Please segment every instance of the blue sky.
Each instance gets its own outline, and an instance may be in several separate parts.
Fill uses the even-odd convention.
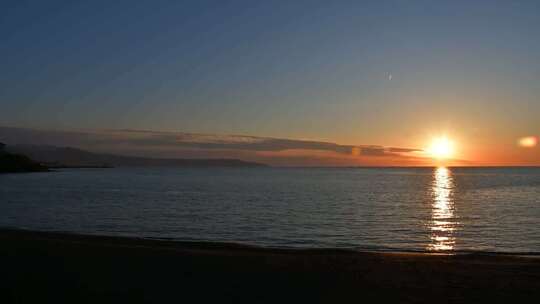
[[[540,97],[540,4],[536,1],[83,1],[3,1],[0,5],[0,64],[2,71],[0,78],[0,125],[42,128],[71,129],[121,128],[303,138],[351,144],[377,144],[391,146],[417,146],[427,133],[449,130],[459,137],[482,137],[491,142],[496,135],[507,140],[539,130]]]

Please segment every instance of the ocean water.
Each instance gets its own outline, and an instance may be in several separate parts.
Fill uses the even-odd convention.
[[[12,174],[0,175],[0,226],[28,229],[180,240],[224,241],[272,247],[337,248],[390,251],[435,251],[454,252],[471,251],[540,253],[540,168],[257,168],[241,169],[223,168],[201,169],[117,168],[113,169],[71,169],[48,173]]]

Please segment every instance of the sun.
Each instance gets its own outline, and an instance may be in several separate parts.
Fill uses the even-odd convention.
[[[427,150],[427,151],[431,157],[438,159],[447,159],[453,156],[454,152],[454,146],[453,142],[446,137],[440,137],[432,140],[430,146]]]

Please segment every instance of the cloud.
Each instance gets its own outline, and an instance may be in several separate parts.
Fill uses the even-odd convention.
[[[406,148],[389,147],[388,150],[390,152],[402,153],[417,152],[423,151],[422,149]]]
[[[238,157],[254,159],[258,157],[293,159],[303,158],[318,159],[322,158],[331,159],[344,159],[350,162],[359,157],[392,158],[410,158],[410,153],[422,150],[412,148],[386,147],[375,145],[343,145],[335,143],[319,141],[236,135],[203,134],[179,132],[165,132],[141,130],[126,130],[72,131],[44,130],[0,127],[0,140],[10,144],[26,144],[68,146],[77,147],[102,152],[120,153],[132,155],[166,157],[191,157],[199,155],[203,157]],[[291,156],[293,151],[301,151],[301,156]]]
[[[402,153],[407,153],[419,151],[420,149],[388,147],[369,145],[342,145],[334,143],[318,141],[274,138],[237,135],[224,135],[206,134],[163,132],[155,132],[128,130],[109,130],[110,134],[114,134],[116,138],[114,139],[117,143],[119,139],[124,143],[137,146],[152,146],[158,148],[170,147],[183,148],[210,149],[227,150],[260,151],[312,150],[321,151],[329,151],[342,154],[348,154],[372,156],[396,156]]]

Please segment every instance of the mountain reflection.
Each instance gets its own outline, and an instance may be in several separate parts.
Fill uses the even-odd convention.
[[[442,251],[453,250],[455,246],[455,239],[454,234],[457,224],[455,220],[454,209],[453,192],[454,186],[451,172],[448,168],[442,167],[438,167],[434,172],[434,176],[432,188],[432,195],[433,199],[431,208],[432,212],[430,225],[431,233],[431,243],[428,247],[428,250],[437,251]]]

